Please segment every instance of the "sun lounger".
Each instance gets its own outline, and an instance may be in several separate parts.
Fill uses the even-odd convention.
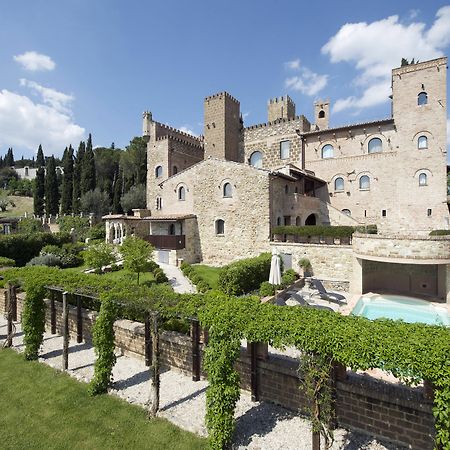
[[[297,293],[291,293],[289,298],[293,298],[295,300],[302,306],[318,309],[323,309],[335,312],[332,308],[325,306],[315,304],[310,302],[304,298],[301,294]]]
[[[334,292],[328,291],[325,288],[320,280],[315,279],[311,279],[311,283],[314,288],[318,291],[321,298],[328,301],[339,304],[339,305],[348,303],[346,301],[346,297],[342,295]]]

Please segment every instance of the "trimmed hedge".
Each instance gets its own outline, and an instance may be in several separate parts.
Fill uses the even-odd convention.
[[[219,289],[223,292],[229,295],[240,295],[248,293],[259,288],[262,282],[268,280],[270,271],[271,259],[271,253],[264,253],[257,257],[240,260],[223,267],[220,272],[219,277]]]
[[[15,260],[14,260],[10,258],[4,257],[0,257],[0,267],[12,267],[16,265]]]
[[[347,237],[351,237],[355,231],[356,232],[371,234],[377,234],[377,229],[376,225],[371,225],[354,227],[350,226],[340,226],[318,225],[313,226],[278,226],[273,228],[273,234],[305,236],[311,236],[334,237],[338,238]]]
[[[35,233],[31,234],[17,234],[0,236],[0,256],[10,258],[15,260],[18,266],[23,266],[34,257],[38,256],[42,248],[47,245],[54,245],[61,246],[62,244],[71,242],[70,235],[66,233]]]
[[[429,234],[431,236],[437,236],[450,235],[450,230],[440,229],[436,230],[432,230]]]

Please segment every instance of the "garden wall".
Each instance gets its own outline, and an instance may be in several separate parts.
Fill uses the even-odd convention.
[[[431,409],[433,403],[423,395],[423,388],[415,388],[383,382],[368,376],[347,372],[346,376],[335,379],[336,393],[336,416],[337,424],[350,430],[361,431],[412,449],[425,450],[433,448],[434,422]],[[257,395],[260,400],[272,402],[295,411],[304,410],[305,400],[298,387],[297,361],[295,359],[270,353],[266,359],[258,359],[256,365]],[[162,332],[160,344],[162,366],[178,369],[187,374],[192,374],[192,346],[190,337],[174,332]],[[127,320],[119,320],[115,322],[116,344],[125,354],[132,354],[144,357],[144,324]],[[236,368],[241,376],[241,388],[249,391],[251,387],[251,366],[249,354],[243,347]],[[83,309],[83,338],[89,341],[91,337],[91,329],[97,313]],[[70,306],[69,325],[72,337],[76,337],[76,308]],[[57,330],[61,333],[62,327],[61,314],[62,310],[61,303],[55,301]],[[20,321],[22,311],[24,294],[18,294],[17,299],[17,314]],[[50,330],[50,309],[47,303],[46,320]],[[5,314],[5,301],[0,301],[0,313]],[[0,290],[0,298],[4,298],[5,290]]]

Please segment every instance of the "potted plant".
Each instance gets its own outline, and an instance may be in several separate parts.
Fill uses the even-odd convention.
[[[298,263],[300,270],[300,272],[303,272],[303,277],[309,277],[313,275],[312,266],[310,260],[307,258],[301,258]]]

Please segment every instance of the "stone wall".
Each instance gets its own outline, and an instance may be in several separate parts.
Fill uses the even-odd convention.
[[[422,388],[413,388],[387,383],[362,375],[347,372],[346,376],[335,381],[335,405],[337,425],[353,430],[361,431],[415,450],[429,450],[433,449],[434,422],[432,411],[432,403],[424,396]],[[294,411],[305,411],[306,400],[299,389],[298,362],[294,359],[269,352],[268,359],[258,359],[256,364],[257,382],[257,394],[260,400],[276,403]],[[175,332],[163,332],[160,339],[161,359],[161,366],[176,369],[188,374],[192,373],[192,350],[190,337]],[[140,357],[144,357],[144,324],[125,320],[119,320],[115,322],[116,345],[124,354],[128,353]],[[251,369],[249,353],[241,347],[241,353],[235,367],[239,371],[242,389],[249,390],[251,385],[250,378]],[[83,311],[83,333],[88,341],[91,336],[91,328],[96,316],[95,312]],[[76,337],[75,310],[71,308],[69,316],[69,325],[72,338]],[[58,331],[61,331],[61,304],[56,303]],[[18,318],[21,318],[24,294],[18,294]],[[0,300],[0,314],[5,312],[5,302]],[[47,309],[46,320],[49,328],[49,309]],[[203,344],[201,343],[201,359],[203,362]],[[4,290],[0,290],[0,298],[4,298]],[[206,375],[202,369],[202,377]]]
[[[310,244],[271,242],[271,247],[276,248],[279,252],[292,255],[292,266],[296,271],[299,268],[298,263],[300,259],[305,258],[310,260],[314,274],[314,277],[326,280],[347,281],[351,281],[353,253],[351,245],[337,245],[315,244]]]

